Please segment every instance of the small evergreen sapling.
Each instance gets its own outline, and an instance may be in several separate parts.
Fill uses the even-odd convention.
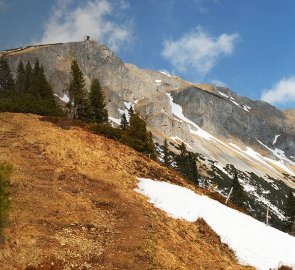
[[[128,122],[126,116],[126,115],[124,112],[121,116],[120,127],[122,130],[126,130],[128,126]]]

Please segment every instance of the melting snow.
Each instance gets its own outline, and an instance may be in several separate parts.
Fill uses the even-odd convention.
[[[242,106],[235,101],[235,98],[231,97],[230,97],[224,93],[223,93],[219,91],[218,92],[219,94],[227,98],[229,98],[230,101],[234,104],[240,108],[242,108],[244,111],[249,112],[251,109],[251,107],[247,105],[244,105]]]
[[[161,85],[162,80],[155,80],[156,85],[159,86]]]
[[[173,102],[173,99],[170,93],[166,93],[169,98],[170,103],[171,107],[172,113],[177,117],[188,124],[190,132],[193,134],[195,134],[207,140],[211,140],[212,136],[207,132],[200,128],[200,127],[190,120],[183,115],[182,108],[181,106]],[[192,129],[190,128],[193,127],[197,130]]]
[[[150,202],[167,213],[171,217],[185,220],[193,222],[202,217],[209,225],[221,238],[222,242],[228,244],[230,248],[234,250],[237,257],[240,263],[254,266],[259,270],[268,270],[272,268],[276,268],[281,264],[288,265],[295,268],[295,258],[294,254],[295,238],[274,228],[267,226],[251,217],[239,212],[205,196],[201,196],[186,188],[164,182],[160,182],[148,179],[139,178],[138,188],[136,191],[149,197]]]
[[[248,112],[251,110],[251,107],[247,105],[243,105],[243,109]]]
[[[169,77],[171,77],[171,73],[170,75],[169,72],[165,71],[161,71],[159,72]]]
[[[281,134],[277,135],[276,134],[273,142],[273,145],[275,145],[279,136],[281,136]]]
[[[178,141],[182,142],[188,147],[192,149],[193,149],[190,145],[177,136],[173,136],[169,138],[171,138],[171,139],[177,142]]]
[[[230,97],[224,93],[223,93],[219,91],[218,92],[219,94],[227,98]]]
[[[68,103],[70,99],[69,98],[65,93],[63,96],[64,97],[61,97],[56,94],[54,94],[54,95],[64,102],[67,103]]]
[[[121,123],[121,119],[116,118],[109,116],[108,115],[108,119],[118,125],[122,124]]]
[[[266,160],[281,168],[287,172],[291,175],[294,176],[294,172],[289,169],[284,163],[284,161],[285,161],[291,164],[291,165],[295,165],[295,162],[292,161],[285,156],[285,152],[277,148],[276,149],[272,149],[270,148],[266,145],[261,142],[262,141],[257,140],[259,143],[273,153],[274,157],[275,155],[279,160],[280,161],[270,159],[265,157]]]

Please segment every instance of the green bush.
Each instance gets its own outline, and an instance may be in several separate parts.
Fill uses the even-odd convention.
[[[10,175],[12,170],[12,166],[8,164],[4,163],[0,165],[0,236],[2,235],[3,231],[4,228],[7,222],[8,212],[10,204],[10,198],[11,194],[10,189]]]

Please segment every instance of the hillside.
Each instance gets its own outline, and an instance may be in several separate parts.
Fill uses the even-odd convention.
[[[66,269],[253,269],[238,264],[232,251],[225,245],[221,243],[219,238],[202,219],[192,223],[173,219],[147,202],[146,198],[134,191],[138,183],[137,177],[146,177],[174,183],[186,187],[191,187],[176,173],[116,142],[87,132],[79,128],[60,123],[56,125],[38,116],[6,113],[0,113],[0,162],[6,161],[13,165],[12,185],[14,190],[8,225],[5,231],[5,238],[0,247],[0,269],[50,269],[55,270]]]
[[[37,57],[44,67],[46,76],[52,85],[55,94],[62,104],[68,99],[67,92],[71,61],[75,58],[81,68],[88,87],[92,78],[98,78],[103,88],[106,96],[109,120],[114,125],[118,125],[122,114],[132,105],[147,123],[148,127],[152,132],[154,140],[160,145],[167,139],[170,149],[177,154],[177,145],[184,141],[188,149],[198,155],[198,167],[201,174],[202,181],[207,182],[225,197],[228,193],[232,184],[233,168],[237,169],[239,173],[239,180],[247,193],[248,198],[245,206],[250,213],[261,221],[265,220],[266,210],[269,206],[271,217],[270,224],[278,228],[284,228],[284,207],[289,188],[295,188],[295,160],[294,156],[295,146],[295,119],[293,110],[282,111],[265,102],[252,100],[238,95],[230,89],[213,85],[191,83],[166,72],[143,69],[130,64],[125,63],[114,53],[108,47],[93,41],[40,45],[8,50],[0,53],[6,56],[15,75],[19,61],[33,63]]]

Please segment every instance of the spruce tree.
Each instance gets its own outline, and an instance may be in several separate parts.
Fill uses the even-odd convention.
[[[244,191],[243,188],[240,183],[238,179],[238,176],[237,171],[235,171],[232,185],[233,189],[231,198],[230,200],[235,204],[238,206],[243,207],[245,199]]]
[[[133,148],[138,151],[141,152],[148,154],[153,154],[152,138],[151,137],[148,133],[146,129],[146,124],[144,120],[136,113],[133,113],[130,118],[130,121],[128,127],[123,134],[120,140],[122,142]]]
[[[25,83],[26,85],[26,74],[24,66],[22,61],[20,60],[18,65],[16,79],[16,84],[15,88],[17,93],[19,94],[23,94],[25,92],[26,88]]]
[[[168,146],[167,139],[164,140],[163,151],[163,159],[164,163],[166,166],[170,166],[171,164],[170,156],[170,152]]]
[[[154,144],[152,136],[152,132],[149,132],[147,138],[147,150],[146,150],[148,154],[149,154],[151,159],[155,160],[157,159],[156,152],[155,144]]]
[[[129,109],[128,107],[129,118],[132,118],[130,117],[134,114],[134,110],[132,105],[131,104]]]
[[[69,99],[70,99],[68,104],[70,112],[70,116],[75,119],[77,118],[79,119],[83,119],[87,106],[86,92],[85,87],[85,80],[82,72],[78,64],[77,60],[73,60],[71,66],[70,79],[70,83],[68,91],[69,95]]]
[[[195,155],[192,153],[190,151],[187,157],[187,163],[189,167],[188,170],[188,178],[193,182],[197,184],[199,184],[199,176],[197,166]]]
[[[287,232],[291,232],[293,224],[295,221],[295,197],[291,188],[290,191],[289,191],[285,207],[286,225],[286,230]]]
[[[108,114],[104,97],[104,95],[99,82],[98,79],[93,79],[91,85],[89,96],[90,115],[91,119],[97,123],[101,123],[109,121],[108,120]]]
[[[27,62],[26,66],[25,67],[25,73],[24,88],[24,92],[26,93],[30,93],[32,80],[32,67],[30,63],[31,62]]]
[[[187,163],[186,165],[187,159],[187,150],[185,145],[184,142],[182,142],[178,149],[179,150],[179,154],[177,155],[175,159],[176,163],[177,170],[178,170],[185,176],[187,176]]]
[[[126,130],[128,126],[128,122],[126,116],[126,115],[124,112],[121,116],[120,128],[123,130]]]
[[[0,61],[0,90],[1,92],[6,91],[13,91],[15,88],[15,84],[9,65],[7,59],[3,56],[1,56]]]
[[[28,77],[30,77],[28,80],[28,92],[36,98],[39,98],[40,96],[40,91],[42,91],[43,86],[41,80],[41,70],[40,65],[38,59],[36,59],[34,66],[34,67],[30,72],[30,68],[28,68]]]

